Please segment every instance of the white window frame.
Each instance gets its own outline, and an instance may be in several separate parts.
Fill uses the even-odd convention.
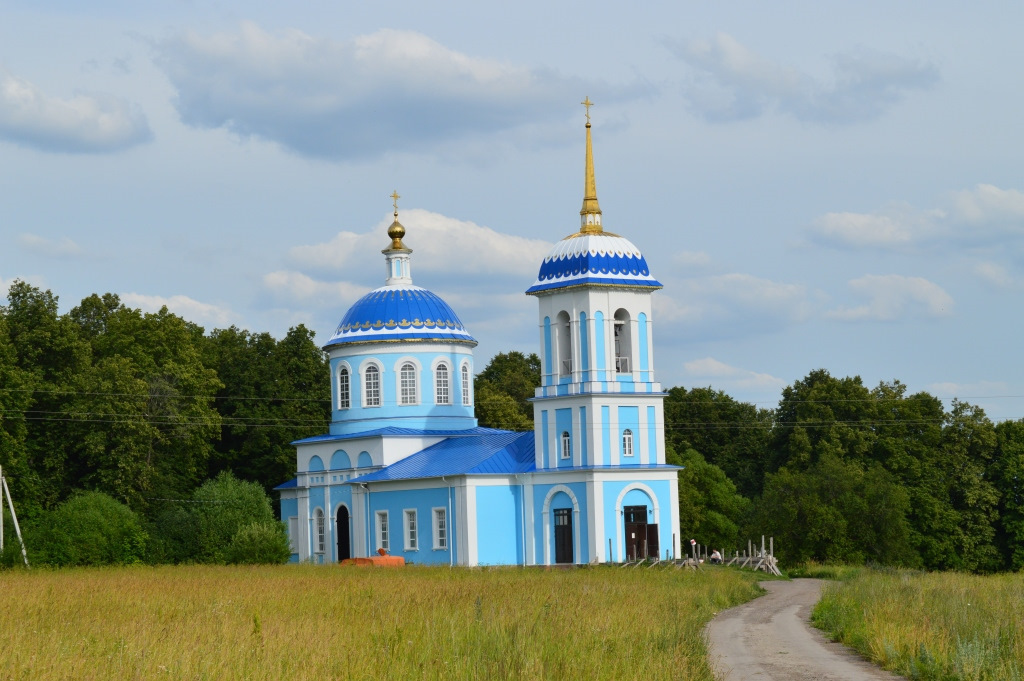
[[[316,541],[316,549],[315,553],[323,555],[326,551],[326,526],[325,515],[323,509],[317,508],[314,514],[314,526]]]
[[[634,437],[631,429],[628,428],[623,430],[622,435],[622,455],[625,457],[632,457],[634,454]]]
[[[298,543],[299,525],[299,516],[288,516],[288,525],[289,545],[290,551],[293,555],[299,553]]]
[[[350,369],[347,365],[343,364],[338,366],[337,381],[337,410],[343,410],[351,408],[351,373]]]
[[[419,360],[411,356],[405,356],[398,359],[393,366],[395,384],[395,401],[398,406],[415,406],[421,404],[421,378],[423,370]],[[408,366],[412,367],[412,376],[411,395],[409,392],[410,386],[404,384],[410,377],[403,377],[403,370]]]
[[[572,449],[571,436],[568,431],[562,431],[560,438],[561,451],[560,458],[563,459],[572,459]]]
[[[388,511],[376,511],[376,529],[377,549],[383,549],[386,553],[390,552],[389,530],[390,528]]]
[[[444,507],[434,507],[432,510],[432,523],[433,545],[433,550],[448,550],[449,525],[447,517],[447,509]]]
[[[460,369],[461,375],[462,404],[468,406],[471,404],[471,385],[469,365],[463,362]]]
[[[403,527],[404,551],[418,551],[419,544],[418,519],[418,513],[416,509],[403,509]]]
[[[380,366],[375,363],[369,363],[362,369],[363,378],[362,385],[363,403],[363,407],[380,407],[382,403],[381,389],[383,372]],[[372,371],[374,377],[375,386],[371,386],[369,377]]]
[[[437,364],[434,370],[435,394],[435,403],[439,405],[449,405],[452,403],[451,396],[451,372],[448,364],[442,361]]]

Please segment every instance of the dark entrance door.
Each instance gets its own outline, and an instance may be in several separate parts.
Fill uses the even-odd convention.
[[[657,525],[649,525],[647,521],[648,516],[646,505],[624,507],[625,542],[626,556],[627,560],[636,560],[658,555],[657,536]],[[654,528],[654,546],[650,545],[649,530],[650,526]]]
[[[555,563],[574,563],[573,550],[573,542],[572,509],[554,509],[555,533]]]
[[[337,538],[338,543],[337,550],[338,562],[342,561],[351,557],[349,512],[346,506],[340,506],[337,513]]]

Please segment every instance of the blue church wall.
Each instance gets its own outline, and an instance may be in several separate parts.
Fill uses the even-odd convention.
[[[595,322],[595,334],[596,363],[597,373],[596,380],[601,381],[607,380],[605,369],[605,340],[604,317],[602,311],[596,311],[594,316]]]
[[[543,446],[543,468],[551,468],[550,451],[550,444],[548,416],[548,410],[541,411],[541,435]]]
[[[654,509],[656,500],[660,516],[657,520],[661,558],[665,557],[666,550],[671,554],[673,543],[673,533],[678,530],[672,526],[671,482],[663,480],[630,480],[626,481],[607,481],[603,483],[605,530],[604,545],[607,546],[610,539],[613,550],[613,561],[625,561],[623,507],[634,505],[646,505],[648,509],[648,523],[655,523]],[[621,493],[629,487],[638,483],[650,489],[654,498],[642,489],[637,488],[631,489],[616,503]]]
[[[583,373],[582,381],[589,381],[589,349],[587,319],[585,312],[580,312],[579,316],[580,320],[579,326],[580,332],[580,368]]]
[[[555,409],[556,429],[556,449],[555,458],[557,467],[573,467],[573,458],[562,458],[562,443],[561,438],[563,432],[568,432],[570,437],[570,442],[573,448],[577,447],[576,437],[573,431],[572,416],[572,408]]]
[[[282,521],[289,527],[289,536],[291,545],[297,548],[298,544],[298,536],[291,536],[292,527],[289,519],[298,516],[298,498],[288,498],[282,496],[280,501],[281,517]],[[289,562],[295,563],[299,562],[299,555],[296,551],[290,554]]]
[[[557,492],[551,497],[546,520],[544,512],[545,501],[553,489],[557,487],[567,488],[575,498],[579,513],[573,515],[574,551],[574,563],[585,563],[590,562],[589,547],[588,515],[586,483],[542,484],[535,484],[533,490],[534,550],[537,564],[544,564],[545,538],[549,548],[549,561],[554,564],[554,531],[553,510],[563,508],[575,509],[572,498],[562,490]],[[579,549],[578,555],[575,549],[576,545]]]
[[[332,455],[330,469],[333,470],[348,469],[352,468],[350,457],[348,455],[344,450],[338,450]]]
[[[639,407],[635,406],[619,406],[617,410],[618,422],[617,445],[620,458],[620,465],[641,465],[640,437],[639,416]],[[625,429],[630,429],[633,434],[633,455],[629,457],[624,456],[622,449],[622,440]]]
[[[308,470],[310,472],[315,472],[324,471],[325,469],[322,459],[318,455],[313,455],[310,460]]]
[[[640,367],[641,373],[640,380],[645,382],[651,380],[649,374],[648,337],[648,327],[646,314],[642,312],[638,315],[638,327],[640,362]]]
[[[522,564],[524,559],[523,551],[522,494],[520,486],[475,486],[477,517],[477,559],[479,564]]]
[[[389,524],[389,554],[403,557],[407,562],[419,564],[449,564],[458,562],[458,554],[455,548],[455,540],[460,530],[454,513],[454,499],[449,499],[449,487],[415,490],[374,491],[370,494],[369,512],[370,553],[377,551],[377,537],[376,514],[380,511],[387,511]],[[448,549],[433,549],[433,511],[435,507],[446,508]],[[406,549],[405,510],[415,510],[417,515],[417,548],[413,550]]]
[[[334,434],[347,434],[389,426],[424,429],[452,429],[471,428],[476,425],[472,404],[463,404],[461,385],[461,366],[467,363],[472,374],[472,355],[445,350],[443,345],[436,350],[421,352],[378,352],[347,355],[331,361],[332,381],[333,417],[330,432]],[[400,405],[399,370],[405,362],[410,362],[416,367],[417,391],[416,404]],[[380,406],[364,406],[363,373],[370,364],[376,365],[380,372]],[[337,370],[340,365],[348,366],[350,374],[350,406],[346,409],[337,409]],[[449,372],[449,400],[447,404],[436,404],[435,368],[440,360],[447,365]]]
[[[602,465],[611,465],[611,437],[610,410],[610,406],[601,406],[602,433],[602,455],[601,459]]]
[[[371,455],[368,452],[364,451],[359,454],[357,462],[357,468],[368,468],[374,466]]]
[[[553,383],[552,358],[551,323],[550,317],[544,317],[544,357],[545,361],[544,374],[542,381],[543,385],[549,385]]]
[[[648,463],[653,464],[658,463],[659,459],[657,432],[656,407],[652,406],[647,406],[647,424],[648,432],[647,436],[648,444],[647,450],[649,454],[649,458]]]
[[[579,442],[581,457],[580,455],[581,465],[586,466],[589,464],[589,460],[587,434],[588,430],[587,425],[586,407],[582,405],[579,409],[579,422],[580,426],[579,431],[580,444]]]

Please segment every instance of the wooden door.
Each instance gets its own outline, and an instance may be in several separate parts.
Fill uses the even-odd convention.
[[[626,560],[644,559],[650,555],[656,555],[656,547],[654,553],[650,550],[647,527],[647,505],[639,506],[626,506],[623,510],[625,529],[625,542]]]
[[[574,563],[572,509],[555,509],[554,513],[555,563]]]

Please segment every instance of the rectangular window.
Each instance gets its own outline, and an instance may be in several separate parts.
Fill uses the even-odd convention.
[[[380,375],[377,366],[369,366],[364,373],[364,384],[365,406],[370,407],[380,406]]]
[[[288,518],[288,526],[289,544],[291,553],[298,554],[298,545],[297,538],[298,540],[299,521],[298,516],[292,516]]]
[[[410,551],[418,550],[417,512],[415,509],[408,509],[404,511],[405,528],[405,550]]]
[[[448,534],[446,512],[446,508],[433,508],[433,548],[443,550],[448,548],[447,538]]]
[[[339,371],[338,376],[338,409],[350,409],[350,392],[349,373],[347,368],[342,367]]]
[[[389,552],[389,534],[388,511],[378,511],[376,515],[377,519],[377,540],[378,548]]]
[[[572,456],[571,438],[568,432],[563,432],[561,436],[561,459],[570,459]]]
[[[435,374],[435,385],[436,389],[435,402],[442,405],[450,404],[450,398],[449,375],[447,366],[442,364],[437,367]]]

